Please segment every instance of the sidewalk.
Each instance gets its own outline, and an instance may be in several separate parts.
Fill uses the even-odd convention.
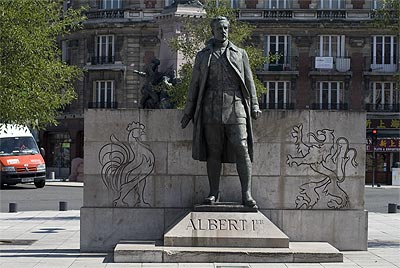
[[[71,187],[83,187],[85,183],[81,182],[63,181],[61,180],[46,180],[46,186],[54,186]]]
[[[0,213],[0,268],[69,268],[126,267],[137,268],[141,267],[152,268],[164,267],[175,268],[258,268],[265,267],[270,268],[323,267],[328,268],[332,267],[349,268],[389,268],[400,267],[400,213],[395,214],[377,213],[369,213],[369,251],[344,251],[344,263],[299,264],[288,263],[250,264],[225,263],[179,264],[119,264],[111,262],[112,256],[99,253],[80,253],[79,246],[80,211],[74,210],[72,211],[34,211],[14,213]]]

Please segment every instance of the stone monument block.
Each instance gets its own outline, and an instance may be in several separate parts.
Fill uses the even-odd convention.
[[[81,251],[110,252],[120,240],[145,240],[161,241],[171,224],[193,209],[194,205],[202,202],[209,191],[205,164],[191,159],[192,125],[181,131],[179,122],[183,111],[173,110],[139,110],[135,109],[117,110],[90,109],[85,112],[84,202],[81,214]],[[254,121],[255,157],[253,164],[253,195],[261,212],[268,218],[294,242],[326,241],[340,250],[365,250],[367,246],[367,213],[364,209],[365,132],[358,131],[365,128],[365,114],[356,112],[330,111],[266,111],[258,120]],[[240,184],[234,164],[224,164],[221,180],[221,202],[240,202]],[[149,223],[160,222],[148,229]]]

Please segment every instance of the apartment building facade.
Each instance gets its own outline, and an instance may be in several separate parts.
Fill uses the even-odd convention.
[[[379,135],[378,145],[372,146],[368,138],[366,183],[372,181],[372,167],[375,163],[375,182],[391,184],[390,168],[400,162],[399,115],[400,92],[398,87],[399,61],[399,37],[387,29],[378,28],[372,23],[376,14],[373,10],[380,7],[380,0],[231,0],[231,7],[238,9],[237,17],[256,26],[252,38],[265,55],[279,55],[276,59],[260,67],[257,74],[269,91],[260,98],[261,108],[267,112],[272,109],[293,109],[367,111],[366,133],[369,138],[371,129],[378,129]],[[140,89],[145,81],[132,70],[143,71],[153,58],[164,58],[160,53],[161,38],[159,14],[172,4],[173,0],[70,0],[65,2],[66,7],[87,6],[87,19],[82,30],[75,32],[61,40],[64,60],[85,69],[83,80],[76,82],[77,100],[70,104],[59,119],[60,126],[50,127],[41,135],[48,153],[46,159],[50,171],[55,171],[58,177],[68,177],[71,159],[83,156],[83,118],[85,109],[115,109],[138,108],[141,96]],[[377,160],[373,163],[373,154]]]

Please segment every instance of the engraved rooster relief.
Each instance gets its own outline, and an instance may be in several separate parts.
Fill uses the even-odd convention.
[[[287,164],[291,167],[307,167],[316,173],[320,175],[320,179],[315,179],[300,186],[300,191],[296,198],[296,208],[312,209],[316,205],[323,194],[327,202],[327,208],[338,209],[348,206],[349,200],[348,195],[341,185],[346,180],[346,171],[349,167],[349,162],[354,169],[358,165],[356,161],[357,151],[350,147],[349,141],[344,137],[335,138],[334,130],[328,129],[324,129],[318,130],[314,133],[311,132],[306,134],[307,138],[304,137],[303,130],[303,125],[300,124],[292,128],[291,135],[294,141],[296,148],[297,155],[293,156],[289,154],[287,157]],[[309,138],[309,143],[304,142]]]
[[[141,138],[145,133],[145,126],[139,122],[134,121],[127,126],[126,130],[128,133],[125,141],[120,141],[113,133],[110,137],[110,142],[103,146],[99,152],[99,161],[102,167],[101,172],[102,181],[105,185],[113,194],[113,206],[123,206],[127,207],[150,206],[144,199],[144,195],[146,184],[146,179],[154,169],[155,157],[149,146],[142,142]],[[134,197],[127,201],[128,195]]]

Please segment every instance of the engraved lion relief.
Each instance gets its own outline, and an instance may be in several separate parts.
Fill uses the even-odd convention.
[[[297,154],[293,155],[289,154],[287,157],[287,164],[291,167],[298,167],[309,168],[318,175],[320,175],[320,179],[315,179],[300,186],[298,194],[295,201],[297,209],[311,209],[316,205],[323,194],[327,202],[327,208],[338,209],[349,206],[349,199],[348,195],[341,185],[346,180],[346,171],[349,167],[349,162],[354,169],[358,164],[356,161],[357,151],[350,147],[349,141],[344,137],[335,138],[334,130],[328,129],[323,129],[312,132],[306,134],[307,138],[304,137],[303,130],[303,125],[300,124],[292,128],[291,135],[294,141]],[[309,138],[311,142],[304,142]]]
[[[101,172],[102,181],[105,185],[113,194],[113,206],[123,206],[127,207],[150,206],[144,199],[144,195],[146,184],[146,179],[154,169],[155,157],[149,146],[142,142],[141,138],[145,133],[145,125],[134,121],[126,127],[127,135],[126,140],[122,141],[117,138],[113,133],[110,137],[110,142],[103,146],[99,152],[99,161],[102,167]],[[134,197],[127,201],[128,195]]]

